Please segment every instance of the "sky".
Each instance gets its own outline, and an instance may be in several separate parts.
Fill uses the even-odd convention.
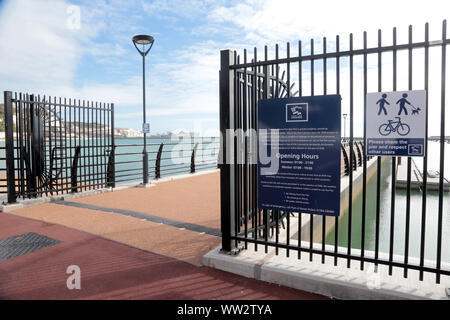
[[[0,91],[6,90],[115,103],[116,127],[142,128],[142,70],[141,57],[136,51],[130,38],[137,34],[151,34],[156,41],[147,58],[147,111],[152,133],[179,130],[199,132],[204,135],[217,135],[219,123],[219,78],[220,50],[231,49],[240,52],[246,47],[251,53],[256,46],[260,51],[268,44],[271,58],[276,43],[280,44],[281,56],[285,55],[285,45],[288,40],[292,43],[292,52],[296,52],[298,39],[304,43],[304,52],[309,52],[309,41],[314,38],[316,51],[321,53],[322,37],[327,36],[329,52],[335,49],[335,37],[338,33],[342,38],[341,49],[348,48],[348,35],[353,32],[355,47],[362,47],[362,33],[367,30],[369,47],[376,46],[377,29],[383,29],[383,43],[388,44],[392,39],[392,27],[398,27],[398,43],[406,42],[408,25],[413,24],[415,41],[423,41],[424,22],[430,22],[430,40],[440,39],[442,20],[448,18],[450,2],[437,0],[421,1],[358,1],[350,0],[334,1],[320,0],[312,1],[278,0],[206,1],[155,0],[0,0]],[[354,125],[355,135],[362,134],[362,83],[361,78],[362,60],[355,58],[355,104]],[[431,50],[430,55],[431,60],[430,81],[434,91],[430,99],[436,118],[440,104],[438,92],[440,88],[439,52]],[[407,89],[406,58],[399,54],[399,90]],[[376,57],[369,57],[369,79],[369,91],[376,91]],[[348,81],[342,81],[343,112],[348,112],[349,90]],[[423,89],[423,66],[414,71],[414,89]],[[348,62],[343,58],[341,69],[344,80],[348,73]],[[321,94],[321,72],[317,71],[316,94]],[[383,90],[391,90],[392,82],[386,72]],[[308,90],[309,75],[305,74],[304,90]],[[417,52],[417,63],[421,67],[421,56],[422,52]],[[330,75],[329,89],[335,85]],[[334,64],[330,62],[329,67],[332,75]],[[388,56],[384,63],[390,64]],[[292,81],[299,83],[294,75]]]

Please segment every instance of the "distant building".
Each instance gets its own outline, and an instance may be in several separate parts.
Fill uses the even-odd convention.
[[[137,130],[129,128],[115,128],[114,130],[114,134],[115,138],[142,138],[144,135],[142,131]]]

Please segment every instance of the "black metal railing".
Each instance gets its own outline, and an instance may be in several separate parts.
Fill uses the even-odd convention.
[[[4,92],[5,108],[5,144],[0,146],[0,194],[7,194],[7,203],[14,203],[17,198],[30,198],[76,192],[109,187],[114,187],[118,184],[143,181],[142,159],[143,139],[115,139],[114,130],[114,105],[102,103],[9,92]],[[188,173],[217,168],[219,141],[216,137],[196,137],[190,136],[175,136],[169,139],[157,139],[147,138],[151,142],[147,146],[149,176],[157,179],[173,175]]]
[[[149,167],[149,178],[158,179],[174,175],[181,174],[194,173],[198,171],[217,168],[217,157],[219,149],[219,142],[218,138],[212,137],[190,137],[186,138],[160,139],[147,139],[151,142],[147,143]],[[116,139],[116,151],[115,155],[116,175],[116,183],[120,183],[141,181],[143,177],[142,168],[142,152],[143,144],[133,144],[121,143],[121,139]],[[126,142],[130,140],[123,140]]]
[[[114,145],[113,122],[114,105],[102,103],[18,93],[4,92],[5,138],[5,163],[7,186],[8,202],[15,202],[18,197],[27,198],[88,190],[110,186],[114,185],[114,176],[108,173],[108,163],[114,158],[113,145]]]
[[[446,74],[446,50],[450,42],[446,33],[447,28],[445,20],[442,27],[442,37],[434,41],[429,41],[429,25],[425,24],[423,41],[413,42],[411,26],[408,33],[409,41],[403,44],[397,44],[397,30],[393,28],[392,43],[383,44],[381,29],[377,36],[378,46],[367,47],[367,32],[363,34],[362,49],[354,49],[353,35],[348,36],[348,50],[340,51],[341,40],[338,35],[335,40],[335,50],[330,53],[327,39],[323,38],[321,53],[314,49],[315,42],[311,38],[308,54],[303,53],[305,45],[299,40],[297,55],[292,56],[290,42],[282,52],[286,55],[281,59],[279,46],[275,45],[275,56],[270,59],[267,45],[261,57],[256,47],[249,53],[245,49],[243,55],[227,50],[221,52],[220,88],[220,128],[222,137],[221,152],[224,163],[220,165],[221,173],[221,215],[222,251],[230,252],[252,244],[257,251],[260,244],[267,252],[268,247],[285,249],[287,257],[293,250],[301,259],[302,253],[308,253],[310,261],[319,255],[325,264],[325,257],[332,257],[336,266],[342,258],[350,268],[352,260],[358,262],[362,271],[367,263],[388,266],[390,276],[395,268],[402,268],[406,278],[409,270],[418,270],[421,282],[425,273],[434,274],[438,284],[442,275],[450,276],[450,268],[442,264],[443,245],[444,189],[444,166]],[[228,131],[257,131],[257,107],[259,99],[267,99],[330,93],[343,95],[343,103],[349,110],[350,134],[342,143],[343,172],[348,178],[348,200],[346,214],[342,216],[347,226],[344,236],[339,233],[340,217],[327,218],[323,216],[309,215],[309,237],[306,245],[301,236],[304,214],[294,213],[298,220],[298,230],[290,230],[291,213],[273,210],[260,210],[257,206],[257,165],[246,158],[250,147],[255,144],[255,136],[245,134],[228,142]],[[365,96],[368,91],[370,65],[367,60],[372,57],[376,59],[375,68],[377,91],[396,91],[400,75],[408,79],[406,90],[423,89],[428,91],[428,98],[437,102],[432,106],[427,103],[426,110],[432,107],[440,118],[434,120],[435,125],[440,127],[440,152],[432,156],[439,159],[439,192],[432,198],[437,200],[437,210],[427,208],[428,195],[426,173],[421,186],[421,206],[411,207],[411,158],[408,157],[406,202],[405,219],[401,223],[394,218],[400,214],[395,204],[397,195],[396,188],[397,159],[393,157],[376,157],[376,192],[368,193],[368,162],[362,142],[355,138],[355,123],[365,123]],[[390,200],[390,209],[382,217],[389,216],[389,229],[381,228],[381,189],[385,182],[382,178],[383,160],[390,160],[390,199],[383,199],[383,203]],[[411,209],[422,213],[417,222],[420,226],[420,232],[417,236],[421,252],[413,260],[410,254]],[[357,166],[362,166],[362,200],[361,211],[356,212],[352,206],[357,192],[354,188],[354,171]],[[281,240],[277,231],[272,239],[268,230],[274,226],[278,230],[284,220],[286,224],[286,238]],[[374,218],[374,238],[368,240],[366,225],[369,216]],[[429,53],[432,49],[440,61],[431,71]],[[413,82],[413,65],[421,66],[421,80]],[[427,142],[422,172],[428,172],[429,155]],[[362,83],[357,101],[354,84],[355,74]],[[432,71],[438,86],[429,92],[429,78]],[[326,240],[330,225],[334,232],[334,241],[328,245]],[[408,65],[407,71],[400,72],[398,66],[399,57]],[[380,238],[388,241],[388,249],[380,249]],[[386,86],[384,72],[389,72],[392,81]],[[427,214],[438,216],[431,227]],[[396,247],[403,246],[402,254],[394,253],[394,242]],[[320,92],[316,89],[315,80],[321,77]],[[290,242],[295,231],[298,239],[296,245]],[[426,261],[425,247],[433,258]],[[425,233],[432,229],[434,242]],[[373,249],[367,250],[368,241],[375,244]],[[369,206],[368,197],[373,195],[375,199]],[[343,75],[341,68],[346,68],[349,72]],[[340,238],[345,238],[345,244],[338,243]],[[347,81],[344,93],[341,83]],[[359,215],[357,224],[353,221],[355,215]],[[318,232],[315,227],[317,222],[321,224]],[[352,248],[357,241],[358,251]],[[297,81],[295,94],[293,79]],[[360,108],[361,112],[355,112],[355,108]],[[385,63],[387,57],[391,63]],[[333,81],[333,87],[327,85]],[[428,137],[428,125],[425,132]]]

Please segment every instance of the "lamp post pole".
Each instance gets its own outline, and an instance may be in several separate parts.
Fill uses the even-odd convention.
[[[143,124],[144,136],[143,157],[143,184],[147,184],[148,182],[148,154],[146,148],[147,143],[146,138],[147,134],[145,130]],[[146,102],[145,81],[145,55],[142,55],[143,59],[143,122],[145,125],[146,121]]]
[[[133,43],[137,50],[141,54],[143,61],[142,60],[143,72],[143,127],[144,138],[143,151],[143,183],[144,185],[148,184],[148,154],[146,149],[147,143],[146,139],[147,135],[146,116],[146,103],[145,70],[145,58],[148,53],[152,47],[154,42],[154,37],[147,35],[137,35],[132,38]],[[137,46],[142,44],[142,50]],[[144,47],[148,45],[148,48]]]

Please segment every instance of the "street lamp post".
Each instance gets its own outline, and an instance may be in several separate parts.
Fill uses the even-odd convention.
[[[345,113],[343,114],[344,122],[344,140],[346,137],[346,120],[347,114]]]
[[[148,156],[146,148],[146,127],[145,129],[146,123],[146,105],[145,82],[145,58],[148,53],[152,47],[154,42],[154,37],[147,35],[135,35],[132,40],[134,45],[137,50],[141,55],[143,59],[143,126],[144,136],[143,159],[143,183],[145,186],[148,182]],[[142,46],[142,49],[138,47],[138,46]]]

